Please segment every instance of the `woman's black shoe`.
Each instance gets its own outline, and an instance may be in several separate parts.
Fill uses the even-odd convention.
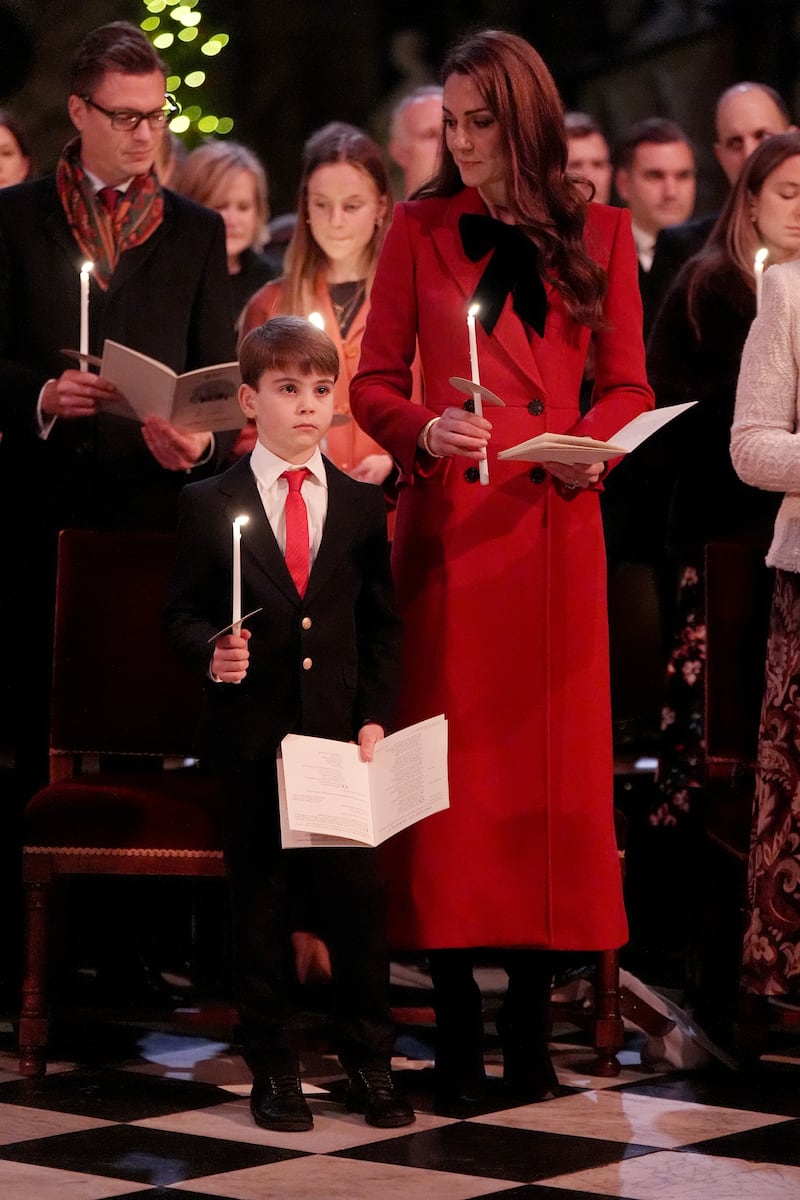
[[[522,1104],[533,1103],[555,1098],[562,1093],[548,1050],[544,1049],[534,1054],[524,1054],[518,1057],[506,1058],[504,1064],[504,1084],[507,1092],[516,1103]]]
[[[491,1101],[488,1092],[489,1082],[483,1069],[482,1062],[480,1068],[465,1069],[463,1063],[460,1068],[434,1066],[434,1100],[437,1108],[456,1111],[460,1114],[483,1108]]]

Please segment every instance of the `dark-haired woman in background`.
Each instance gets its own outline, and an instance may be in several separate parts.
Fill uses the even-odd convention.
[[[685,264],[666,296],[648,339],[648,375],[660,406],[695,400],[698,404],[677,422],[670,450],[672,477],[666,544],[676,583],[672,645],[668,663],[655,803],[649,817],[651,825],[663,828],[668,857],[676,856],[667,885],[671,931],[666,933],[667,952],[675,959],[666,981],[691,985],[696,1015],[719,1040],[730,1040],[732,1011],[726,1011],[725,999],[735,1005],[740,934],[738,898],[697,854],[703,854],[711,815],[706,810],[705,714],[707,633],[705,551],[710,542],[748,543],[766,552],[780,496],[748,486],[738,478],[731,461],[729,445],[741,354],[756,312],[755,257],[760,248],[768,250],[768,265],[788,261],[800,255],[800,132],[770,136],[748,158],[703,249]]]

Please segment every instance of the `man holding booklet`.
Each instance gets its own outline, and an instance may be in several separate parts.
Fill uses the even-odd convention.
[[[275,753],[288,733],[356,743],[367,762],[393,720],[399,677],[400,626],[391,582],[384,502],[380,488],[350,479],[322,456],[319,446],[331,423],[339,357],[329,337],[300,316],[278,317],[251,331],[240,347],[241,409],[256,422],[258,440],[252,452],[219,477],[189,485],[182,494],[176,562],[168,607],[168,629],[178,651],[205,681],[206,707],[197,742],[201,761],[220,775],[227,795],[226,864],[232,892],[237,991],[244,1056],[254,1075],[251,1110],[257,1125],[281,1131],[310,1130],[314,1120],[300,1088],[298,1053],[291,1034],[290,935],[300,906],[330,950],[336,1050],[350,1081],[346,1102],[372,1125],[387,1128],[413,1123],[413,1109],[395,1090],[389,1067],[394,1034],[388,1006],[389,973],[383,884],[373,848],[344,846],[282,850]]]
[[[143,424],[99,410],[121,402],[114,386],[76,359],[80,350],[99,356],[108,337],[181,371],[234,359],[223,222],[219,216],[160,186],[152,165],[175,105],[165,92],[167,68],[140,29],[117,21],[89,32],[75,53],[70,74],[68,112],[78,134],[64,148],[54,174],[0,190],[0,477],[4,573],[1,618],[5,629],[33,631],[33,650],[17,637],[4,672],[8,714],[2,726],[13,731],[17,767],[25,793],[46,777],[46,748],[56,534],[63,528],[172,528],[179,494],[189,470],[198,478],[221,469],[234,433],[185,432],[156,417]],[[29,507],[22,521],[16,516],[22,503]]]
[[[21,480],[31,471],[47,473],[48,486],[37,489],[51,527],[171,527],[187,469],[209,474],[220,468],[233,435],[184,432],[159,419],[143,425],[111,415],[117,388],[63,352],[101,354],[107,337],[181,372],[234,359],[223,223],[217,215],[160,186],[152,163],[176,104],[165,93],[166,67],[142,31],[118,21],[88,33],[72,60],[68,112],[78,135],[64,147],[54,175],[2,190],[0,206],[0,378],[3,394],[3,468]]]

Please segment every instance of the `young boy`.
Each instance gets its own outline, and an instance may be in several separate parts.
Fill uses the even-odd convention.
[[[388,956],[384,931],[385,903],[375,853],[371,848],[280,849],[275,756],[282,738],[290,732],[359,743],[365,761],[391,721],[398,681],[400,628],[390,578],[384,501],[379,488],[351,480],[322,456],[319,446],[332,421],[334,384],[339,370],[337,351],[328,336],[300,317],[277,317],[249,333],[240,348],[242,410],[256,422],[258,440],[251,454],[220,475],[182,491],[176,559],[167,616],[172,642],[205,679],[206,703],[197,746],[203,762],[222,776],[227,802],[226,864],[232,897],[237,996],[244,1056],[254,1076],[250,1107],[257,1125],[273,1130],[302,1132],[314,1124],[300,1086],[298,1057],[291,1034],[293,976],[290,949],[293,911],[313,909],[331,960],[334,1027],[339,1058],[349,1077],[348,1105],[373,1125],[389,1128],[414,1122],[414,1110],[395,1089],[389,1067],[394,1036],[388,1005]],[[247,515],[240,542],[242,613],[261,608],[240,631],[213,636],[231,622],[233,521]],[[299,495],[302,520],[299,536],[296,513]]]

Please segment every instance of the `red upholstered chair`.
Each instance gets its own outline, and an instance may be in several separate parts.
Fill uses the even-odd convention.
[[[23,1003],[19,1024],[20,1068],[25,1076],[45,1073],[48,1031],[48,939],[52,891],[56,879],[72,875],[142,875],[221,876],[224,872],[219,831],[219,798],[213,784],[195,767],[184,764],[190,752],[202,689],[169,648],[162,626],[166,584],[173,554],[173,538],[167,533],[64,531],[60,534],[56,596],[49,783],[29,799],[24,816],[23,872],[26,922]]]

